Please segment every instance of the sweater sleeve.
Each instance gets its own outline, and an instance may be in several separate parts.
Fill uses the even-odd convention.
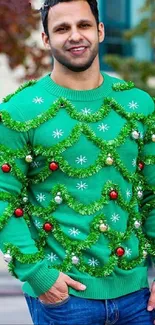
[[[58,270],[48,268],[47,260],[44,257],[43,252],[39,251],[29,229],[27,222],[28,215],[26,211],[26,206],[25,202],[28,180],[27,176],[29,167],[25,157],[30,156],[29,137],[28,132],[20,131],[20,123],[24,126],[23,118],[17,108],[12,106],[11,103],[2,103],[0,106],[0,174],[0,248],[4,254],[4,258],[13,258],[9,264],[10,267],[16,277],[23,282],[27,281],[32,288],[37,297],[38,296],[48,291],[58,278],[59,274]]]
[[[144,140],[144,145],[141,158],[144,163],[143,175],[144,177],[144,195],[141,204],[142,209],[141,209],[144,219],[144,225],[143,229],[145,234],[149,240],[150,244],[148,251],[152,257],[155,263],[155,252],[154,248],[155,240],[155,119],[154,104],[153,100],[149,97],[149,114],[145,122],[145,126],[146,132]]]

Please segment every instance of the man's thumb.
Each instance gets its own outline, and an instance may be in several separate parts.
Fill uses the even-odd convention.
[[[69,277],[67,277],[66,282],[69,286],[75,289],[80,291],[81,289],[81,291],[86,289],[86,286],[77,281],[74,280]]]

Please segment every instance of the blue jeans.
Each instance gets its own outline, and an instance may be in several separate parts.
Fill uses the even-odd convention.
[[[95,300],[80,298],[73,296],[71,296],[64,301],[60,303],[54,304],[45,304],[41,302],[37,299],[27,296],[26,298],[33,322],[36,325],[114,325],[153,325],[154,312],[147,312],[147,305],[150,293],[148,288],[145,288],[138,291],[116,299],[106,300]]]

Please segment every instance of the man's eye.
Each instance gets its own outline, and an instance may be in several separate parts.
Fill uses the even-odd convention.
[[[62,28],[59,28],[55,31],[59,32],[62,32],[67,30],[67,27],[60,27]]]
[[[84,28],[90,27],[90,25],[88,24],[82,24],[81,27]]]

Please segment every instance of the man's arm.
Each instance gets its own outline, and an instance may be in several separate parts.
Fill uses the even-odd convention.
[[[12,259],[10,266],[14,274],[22,281],[27,281],[31,286],[37,296],[38,296],[49,290],[56,281],[59,275],[58,269],[48,269],[48,264],[41,251],[39,252],[33,239],[32,239],[30,231],[25,219],[26,213],[25,199],[27,183],[27,174],[29,166],[28,162],[26,160],[26,155],[28,155],[30,150],[28,146],[29,138],[28,132],[20,132],[20,128],[18,129],[16,121],[19,121],[25,123],[21,114],[16,107],[12,106],[11,101],[9,103],[1,104],[0,107],[1,114],[0,125],[0,247],[3,253],[7,253],[7,260],[10,255]]]
[[[22,130],[25,122],[18,109],[9,102],[0,106],[1,115],[0,124],[0,247],[4,253],[4,257],[9,261],[12,256],[12,260],[9,267],[16,277],[22,281],[27,281],[32,288],[36,296],[40,296],[41,299],[49,303],[65,299],[68,294],[68,286],[70,286],[77,290],[85,290],[85,286],[55,269],[48,268],[48,264],[42,251],[38,251],[34,240],[32,239],[30,231],[26,221],[28,216],[25,203],[27,200],[26,194],[28,178],[27,177],[30,159],[26,159],[31,156],[30,147],[30,141],[28,132],[21,132],[20,128],[21,124],[18,124],[18,120],[22,121]],[[15,115],[14,121],[10,117]]]
[[[143,215],[145,220],[143,230],[149,240],[151,245],[148,249],[148,251],[152,257],[152,260],[155,261],[155,115],[154,102],[150,98],[149,109],[149,115],[146,121],[146,125],[145,126],[146,130],[146,134],[144,140],[144,147],[142,151],[142,156],[141,158],[145,165],[143,172],[145,188],[144,195],[141,205]],[[155,307],[155,282],[153,282],[151,289],[151,293],[150,298],[148,304],[148,311],[152,311]]]

